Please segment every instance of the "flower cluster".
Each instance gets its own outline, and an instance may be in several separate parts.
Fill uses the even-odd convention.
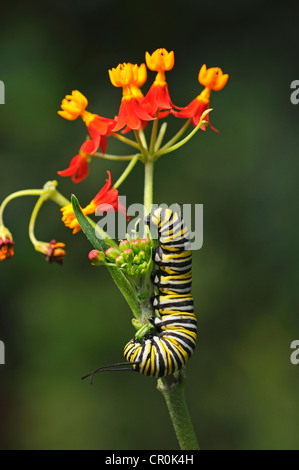
[[[204,88],[186,107],[180,107],[174,104],[171,98],[165,75],[173,69],[175,60],[174,52],[160,48],[151,53],[145,52],[145,62],[140,64],[122,63],[109,70],[109,77],[112,85],[123,90],[118,113],[112,117],[105,117],[89,111],[87,98],[77,89],[63,99],[58,114],[66,120],[73,121],[81,117],[86,127],[88,133],[77,154],[71,159],[68,168],[57,172],[61,177],[70,177],[74,183],[80,183],[88,176],[90,163],[93,157],[130,163],[113,185],[110,170],[105,184],[96,194],[87,206],[81,209],[84,216],[94,215],[97,209],[103,212],[120,212],[129,220],[124,207],[119,202],[118,188],[128,176],[139,160],[145,164],[145,186],[150,186],[153,173],[153,166],[156,160],[166,153],[170,153],[188,142],[191,137],[200,129],[205,130],[207,125],[218,132],[210,123],[210,100],[211,92],[223,89],[229,77],[218,67],[207,68],[205,64],[199,70],[198,81]],[[63,222],[74,234],[80,231],[81,227],[77,219],[71,202],[56,190],[57,182],[49,181],[42,189],[18,191],[6,197],[0,206],[0,261],[14,257],[14,242],[10,233],[3,224],[3,212],[8,202],[17,197],[24,196],[39,196],[29,221],[29,237],[36,251],[43,253],[48,261],[61,263],[66,254],[64,242],[58,243],[54,240],[47,242],[37,240],[34,233],[36,218],[45,200],[51,199],[60,206]],[[117,251],[113,249],[103,255],[96,254],[99,258],[95,262],[107,262],[114,263],[124,271],[133,276],[145,271],[149,261],[148,255],[149,251],[144,239],[132,242],[122,241]],[[108,138],[115,138],[134,148],[136,153],[132,155],[110,155],[106,153]],[[166,130],[167,122],[163,122],[159,128],[160,121],[169,116],[185,120],[180,130],[167,142],[163,142]],[[146,187],[144,192],[145,196],[144,202],[145,212],[149,214],[152,195],[152,190]],[[148,71],[155,72],[155,76],[146,93],[141,90],[148,78]],[[146,137],[145,128],[152,123],[149,143]],[[191,123],[195,127],[188,135],[182,138]],[[134,134],[133,139],[127,136],[130,131]],[[143,237],[149,236],[147,229]],[[123,249],[127,242],[131,245]],[[140,244],[147,248],[140,248]]]
[[[92,264],[97,266],[100,265],[114,265],[118,267],[130,276],[139,276],[145,273],[148,269],[151,263],[152,241],[148,238],[139,238],[135,239],[122,240],[117,247],[110,247],[105,252],[96,250],[92,250],[89,254],[89,258]]]
[[[166,117],[170,114],[178,118],[190,119],[195,127],[199,124],[202,113],[209,108],[211,91],[219,91],[224,87],[228,79],[228,75],[223,73],[219,67],[214,67],[207,69],[205,64],[201,67],[198,77],[199,83],[205,87],[203,91],[185,107],[177,107],[171,100],[166,79],[166,73],[174,68],[174,51],[169,52],[162,47],[151,54],[145,53],[145,63],[140,64],[123,63],[109,70],[109,75],[112,85],[122,89],[122,97],[118,113],[113,119],[100,116],[87,111],[88,101],[82,93],[76,90],[62,100],[61,109],[58,114],[68,120],[75,120],[80,116],[86,125],[90,136],[81,146],[78,154],[72,159],[68,168],[57,173],[61,176],[70,176],[74,183],[79,183],[88,175],[89,163],[92,156],[98,156],[97,151],[100,146],[103,155],[105,154],[107,145],[107,137],[111,136],[119,138],[118,131],[124,134],[132,130],[137,131],[145,129],[149,122]],[[154,81],[145,95],[141,92],[141,88],[147,80],[147,68],[157,73]],[[216,131],[211,125],[207,116],[207,122],[212,129]],[[200,127],[205,131],[205,124]]]

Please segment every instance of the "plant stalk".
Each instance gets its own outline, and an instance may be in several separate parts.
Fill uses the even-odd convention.
[[[168,409],[174,428],[181,450],[199,450],[199,446],[197,440],[187,407],[184,394],[185,380],[181,371],[175,376],[173,375],[158,379],[157,388],[164,396]]]
[[[164,396],[180,447],[183,450],[198,450],[199,448],[197,440],[186,404],[185,400],[184,391],[185,382],[182,370],[177,374],[158,379],[157,386],[158,389]],[[145,163],[145,174],[144,197],[144,203],[145,217],[150,213],[153,202],[153,186],[154,162],[149,155]],[[152,143],[154,148],[155,143]]]

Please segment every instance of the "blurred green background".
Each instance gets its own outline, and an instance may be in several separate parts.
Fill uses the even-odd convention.
[[[200,338],[196,352],[188,366],[186,397],[202,449],[299,449],[299,368],[290,363],[290,342],[299,338],[298,301],[298,138],[299,107],[290,103],[290,83],[298,78],[298,17],[295,10],[269,8],[268,3],[228,1],[200,2],[114,2],[96,0],[13,2],[1,8],[0,53],[0,79],[5,83],[6,103],[0,107],[0,200],[15,190],[42,186],[46,180],[58,178],[60,191],[68,197],[73,191],[85,205],[103,185],[108,168],[115,182],[125,164],[92,160],[90,177],[78,185],[57,176],[55,171],[65,169],[85,138],[86,131],[81,121],[70,123],[57,116],[62,97],[77,88],[89,98],[88,110],[110,118],[117,114],[121,92],[110,84],[107,70],[121,62],[142,63],[146,49],[152,53],[158,46],[175,51],[176,67],[167,76],[171,96],[175,104],[184,106],[203,90],[196,78],[201,65],[220,66],[230,77],[225,90],[212,94],[212,123],[221,133],[200,132],[182,149],[161,159],[155,167],[155,202],[203,203],[204,207],[204,247],[193,255],[193,291],[198,318]],[[131,312],[106,270],[90,266],[87,256],[91,247],[81,232],[75,236],[61,223],[59,209],[52,203],[46,204],[39,216],[36,232],[39,239],[49,241],[53,238],[67,243],[68,255],[63,267],[47,264],[42,256],[32,250],[26,231],[35,198],[24,198],[12,202],[5,213],[5,221],[15,239],[15,259],[0,264],[0,338],[6,345],[6,365],[0,366],[0,449],[177,449],[177,444],[162,396],[156,390],[156,381],[136,374],[105,374],[96,377],[94,387],[80,381],[82,375],[101,365],[122,360],[123,345],[132,337]],[[141,163],[119,189],[129,203],[142,201],[143,169]],[[110,139],[108,153],[132,152],[128,148]],[[170,117],[168,135],[177,129],[178,123]]]

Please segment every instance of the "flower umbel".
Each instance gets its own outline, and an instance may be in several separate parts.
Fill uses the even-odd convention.
[[[89,258],[93,265],[112,265],[116,266],[128,275],[130,276],[137,277],[141,276],[146,272],[147,272],[151,264],[152,254],[152,241],[146,237],[142,239],[138,238],[136,239],[128,239],[120,241],[120,242],[118,247],[110,247],[104,252],[96,250],[92,250],[89,254]]]
[[[108,176],[108,180],[107,178],[106,183],[103,187],[86,207],[82,211],[85,216],[89,215],[94,214],[97,208],[100,208],[103,212],[105,211],[109,212],[114,211],[123,213],[128,218],[126,214],[125,209],[119,202],[118,197],[118,189],[113,189],[112,184],[111,173],[107,170]],[[62,216],[62,220],[66,226],[72,229],[74,234],[80,231],[81,228],[75,216],[73,209],[72,204],[69,204],[61,208]]]
[[[0,261],[2,261],[13,257],[14,255],[14,242],[11,234],[7,228],[3,226],[0,229]]]

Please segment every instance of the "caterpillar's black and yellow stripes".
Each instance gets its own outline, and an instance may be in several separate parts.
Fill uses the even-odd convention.
[[[153,274],[153,281],[159,292],[153,299],[153,307],[160,313],[152,319],[156,332],[153,337],[145,340],[132,340],[125,346],[124,355],[128,362],[134,363],[134,369],[147,376],[159,377],[169,375],[180,369],[190,358],[195,348],[197,337],[197,322],[194,314],[193,301],[191,293],[192,276],[191,272],[192,260],[192,253],[190,249],[189,233],[179,213],[167,209],[157,208],[149,217],[146,223],[155,225],[158,230],[158,247],[153,254],[153,259],[159,269]]]
[[[145,221],[148,225],[156,227],[158,234],[158,247],[153,252],[153,259],[158,268],[152,275],[152,280],[158,292],[152,299],[152,303],[155,314],[150,320],[153,327],[144,337],[130,340],[124,348],[124,356],[128,362],[101,367],[88,376],[92,378],[95,372],[105,370],[113,370],[136,371],[146,376],[159,377],[170,375],[179,370],[186,364],[195,349],[197,338],[197,322],[194,313],[193,300],[191,292],[192,278],[192,253],[190,247],[190,237],[188,229],[181,217],[180,212],[162,208],[156,208]]]

